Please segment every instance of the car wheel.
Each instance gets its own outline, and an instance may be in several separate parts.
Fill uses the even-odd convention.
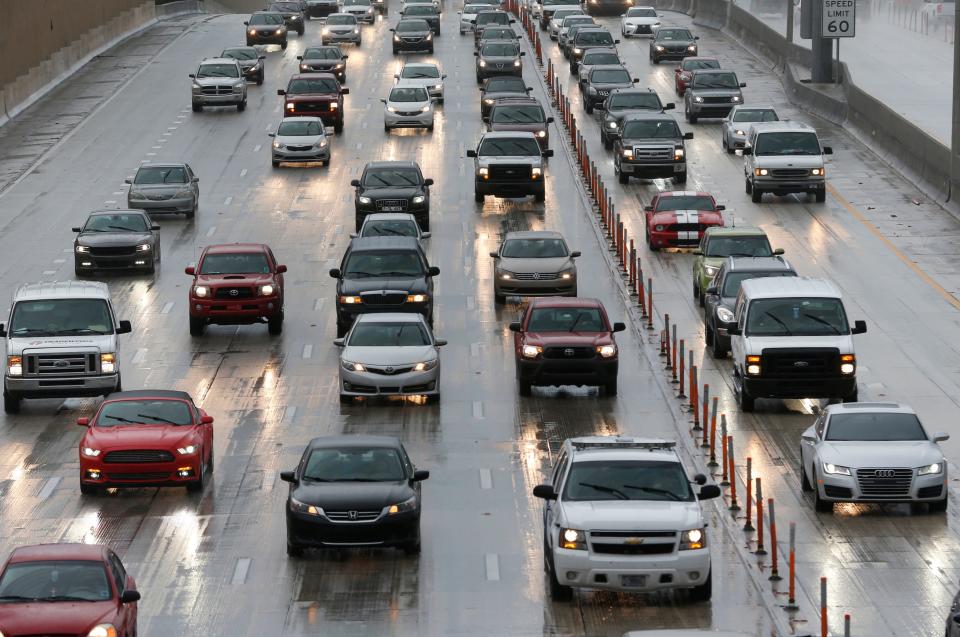
[[[261,86],[264,82],[264,74],[262,73],[258,75],[257,82],[256,82],[258,86]]]
[[[613,146],[613,141],[609,138],[604,136],[603,139],[603,145],[606,151],[607,150],[611,150]]]
[[[155,274],[156,270],[156,261],[151,261],[150,265],[145,268],[146,275],[147,274],[151,275]]]
[[[754,203],[761,203],[763,192],[758,188],[752,185],[751,190],[751,201]]]
[[[286,546],[286,552],[289,557],[301,557],[304,551],[303,547],[297,544],[291,543],[288,539]]]
[[[674,183],[682,184],[686,183],[687,179],[687,172],[685,171],[674,175],[673,179]]]
[[[617,378],[612,381],[607,383],[603,387],[604,393],[606,397],[616,397],[618,392],[618,387]]]
[[[692,124],[696,124],[698,121],[698,116],[696,115],[690,114],[688,113],[687,117],[688,121]]]
[[[589,100],[589,99],[584,101],[584,107],[587,114],[593,114],[594,110],[594,108],[592,104]]]
[[[432,46],[428,49],[428,53],[433,54],[434,52],[434,47]]]
[[[100,487],[93,485],[86,484],[82,482],[80,484],[80,491],[82,495],[92,496],[99,495],[101,491]]]
[[[545,191],[540,191],[542,192],[537,192],[534,194],[534,198],[536,202],[544,202],[545,200]]]
[[[948,497],[945,496],[942,500],[928,503],[930,513],[942,513],[947,511],[948,507]]]
[[[690,597],[692,601],[703,602],[710,601],[712,594],[712,569],[707,578],[703,584],[693,587],[690,592]]]
[[[192,106],[192,111],[196,113],[202,112],[203,110],[203,105],[201,104],[193,103]]]
[[[825,187],[823,187],[818,189],[815,193],[815,201],[818,203],[824,203],[826,199],[826,191]]]
[[[745,178],[745,182],[744,190],[746,194],[751,194],[752,192],[752,185],[749,179],[750,178]]]
[[[808,477],[806,473],[802,452],[801,452],[800,456],[801,480],[801,490],[805,492],[809,492],[813,490],[813,488]]]
[[[337,322],[337,327],[336,331],[337,335],[337,338],[341,338],[346,335],[349,330],[350,325],[344,325],[343,323]]]
[[[532,384],[530,381],[526,381],[518,377],[518,392],[520,396],[530,396],[532,393]]]
[[[619,168],[619,164],[615,164],[615,171],[618,177],[618,182],[621,184],[629,184],[629,174],[625,173]]]
[[[271,335],[278,335],[282,333],[284,316],[280,313],[279,317],[272,318],[268,320],[268,333]]]
[[[705,323],[704,328],[704,338],[706,346],[712,346],[714,342],[713,330],[712,330],[710,325]]]
[[[206,469],[206,465],[201,460],[200,469],[200,473],[197,480],[187,483],[186,487],[187,493],[198,493],[202,492],[205,485]],[[201,458],[202,456],[202,449],[201,451]]]
[[[475,203],[483,203],[485,198],[485,195],[476,190],[475,191],[474,195],[475,199]]]
[[[722,345],[714,329],[709,331],[712,340],[711,347],[711,352],[713,357],[717,359],[725,359],[727,354],[727,348]]]
[[[693,284],[693,297],[699,301],[700,297],[699,287],[697,283],[695,277],[695,280]]]
[[[282,43],[281,44],[281,48],[282,50],[286,50],[287,48],[287,43],[286,41]]]
[[[239,112],[243,112],[246,108],[246,100],[244,100],[244,101],[236,105],[237,111]]]
[[[755,399],[748,394],[742,379],[741,380],[736,393],[738,402],[742,411],[746,413],[753,413],[755,406]]]
[[[426,127],[426,130],[429,132],[433,132],[434,128],[434,126],[432,123]]]
[[[494,295],[494,301],[496,305],[501,305],[505,303],[506,301],[506,295],[501,294],[497,294],[495,290]]]
[[[298,36],[303,36],[305,31],[305,28],[301,27],[301,28],[297,30]]]
[[[398,54],[398,49],[397,47],[393,47],[392,51],[394,55]]]
[[[198,205],[195,203],[193,208],[185,213],[185,218],[188,219],[193,219],[195,216],[197,211]]]
[[[420,532],[418,527],[417,532],[417,536],[415,540],[410,541],[403,545],[402,549],[406,555],[414,556],[415,555],[419,555],[421,552],[421,545]]]
[[[191,336],[196,336],[194,337],[202,336],[205,330],[205,321],[201,318],[190,316],[189,319],[189,328]]]
[[[823,500],[820,495],[819,487],[816,478],[816,473],[815,471],[814,476],[813,493],[814,491],[814,506],[816,511],[823,513],[832,513],[834,508],[833,502]]]
[[[4,396],[4,411],[8,414],[16,414],[20,413],[21,403],[21,398],[4,391],[3,398]]]
[[[547,575],[549,582],[550,596],[553,601],[568,601],[572,599],[573,595],[573,591],[572,587],[566,586],[559,583],[554,567],[552,556],[548,558],[549,568]]]
[[[277,168],[280,166],[280,161],[276,160],[272,160],[272,167]]]
[[[384,131],[386,132],[390,132],[391,129],[390,126],[385,123],[384,126]]]
[[[343,131],[344,126],[344,122],[342,118],[341,117],[334,125],[334,129],[335,133],[342,133]]]

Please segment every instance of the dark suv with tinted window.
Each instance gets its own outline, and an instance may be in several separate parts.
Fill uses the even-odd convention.
[[[430,186],[434,185],[433,179],[424,179],[418,163],[410,161],[379,161],[367,163],[360,179],[351,180],[351,184],[355,189],[355,207],[356,229],[358,232],[367,214],[379,212],[391,213],[396,212],[413,214],[424,233],[430,230]]]

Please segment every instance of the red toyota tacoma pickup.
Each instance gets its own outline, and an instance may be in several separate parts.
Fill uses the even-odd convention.
[[[615,396],[617,392],[618,350],[613,334],[625,330],[625,324],[620,322],[611,324],[602,303],[595,299],[548,297],[532,299],[520,321],[509,324],[514,333],[514,346],[519,393],[523,396],[530,395],[532,386],[560,386],[565,385],[601,387],[607,396]]]
[[[336,133],[342,133],[344,122],[344,103],[343,96],[349,93],[349,88],[341,86],[333,73],[301,73],[292,75],[286,89],[278,89],[278,95],[285,97],[284,116],[312,116],[321,118],[325,125],[333,125]]]

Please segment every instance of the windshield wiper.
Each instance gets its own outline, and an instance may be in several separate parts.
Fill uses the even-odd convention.
[[[409,278],[421,276],[425,273],[414,273],[399,271],[385,271],[378,274],[377,276],[386,276],[407,277]]]
[[[330,482],[333,480],[323,478],[308,476],[305,475],[300,479],[303,480],[314,482]]]
[[[55,335],[76,334],[91,334],[102,335],[107,334],[98,330],[94,330],[90,328],[68,328],[70,329],[58,330],[54,333]]]
[[[768,316],[778,323],[778,324],[782,326],[787,333],[787,335],[792,335],[792,333],[784,322],[776,316],[768,311],[764,311],[764,315]]]
[[[75,596],[65,595],[57,595],[38,599],[38,601],[48,602],[67,601],[78,601],[87,602],[106,601],[104,600],[99,600]]]
[[[37,328],[17,328],[10,333],[16,335],[21,335],[32,334],[37,335],[41,334],[46,335],[53,335],[49,330]]]
[[[828,326],[836,335],[840,335],[842,333],[833,324],[826,320],[808,313],[804,313],[801,315],[821,324]]]
[[[141,414],[139,413],[135,415],[140,418],[148,419],[176,426],[182,426],[181,424],[171,420],[161,417],[155,415]]]
[[[569,332],[573,332],[575,328],[578,324],[580,320],[584,315],[583,313],[580,313],[573,322],[568,330]]]
[[[344,274],[344,278],[357,277],[374,277],[379,275],[374,273],[359,271],[349,271]]]
[[[615,495],[618,499],[629,500],[628,496],[618,489],[608,486],[589,483],[579,482],[579,485]]]
[[[34,597],[15,595],[4,595],[0,597],[0,602],[5,601],[40,601],[40,598]]]
[[[116,421],[128,423],[133,424],[141,424],[137,422],[137,421],[121,417],[120,417],[107,414],[102,416],[104,418],[109,418]]]
[[[639,490],[651,493],[661,494],[667,496],[672,500],[677,501],[686,501],[676,494],[670,491],[651,487],[647,487],[632,485],[626,485],[625,483],[624,488]]]
[[[129,231],[133,232],[137,231],[136,229],[128,227],[112,225],[108,225],[107,228],[124,231]]]

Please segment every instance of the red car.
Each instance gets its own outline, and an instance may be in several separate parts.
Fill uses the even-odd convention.
[[[716,58],[702,57],[687,57],[682,60],[679,65],[674,69],[675,91],[679,96],[684,96],[687,82],[689,82],[692,76],[692,71],[703,69],[720,69],[720,63]]]
[[[95,494],[107,487],[146,487],[185,486],[190,493],[202,491],[206,479],[213,468],[213,418],[195,405],[190,395],[184,392],[164,390],[142,390],[111,393],[104,400],[93,418],[78,418],[77,424],[88,428],[79,444],[81,493]]]
[[[530,396],[532,386],[597,386],[602,388],[607,396],[615,396],[617,392],[618,352],[613,333],[625,330],[625,323],[611,323],[601,302],[596,299],[560,297],[533,298],[519,321],[510,324],[510,330],[514,332],[516,371],[520,396]]]
[[[83,637],[129,637],[137,634],[137,602],[140,598],[134,579],[128,575],[116,554],[106,546],[78,543],[29,545],[13,549],[0,574],[0,634],[10,637],[29,635],[75,635]]]
[[[667,247],[696,247],[707,228],[715,226],[722,227],[725,223],[722,213],[726,206],[717,204],[713,196],[706,192],[676,191],[674,192],[661,192],[654,196],[650,204],[645,206],[646,238],[649,249],[655,251]]]
[[[325,125],[333,125],[336,133],[342,133],[344,121],[344,103],[343,96],[349,93],[349,88],[341,86],[333,73],[301,73],[292,75],[286,89],[278,89],[278,95],[286,97],[283,112],[285,116],[312,116],[321,118]]]
[[[201,336],[209,323],[227,325],[267,323],[270,335],[281,334],[284,317],[284,274],[287,270],[286,265],[279,265],[270,247],[264,244],[237,244],[211,245],[204,250],[197,265],[186,267],[185,272],[195,278],[189,290],[189,320],[191,336]]]

